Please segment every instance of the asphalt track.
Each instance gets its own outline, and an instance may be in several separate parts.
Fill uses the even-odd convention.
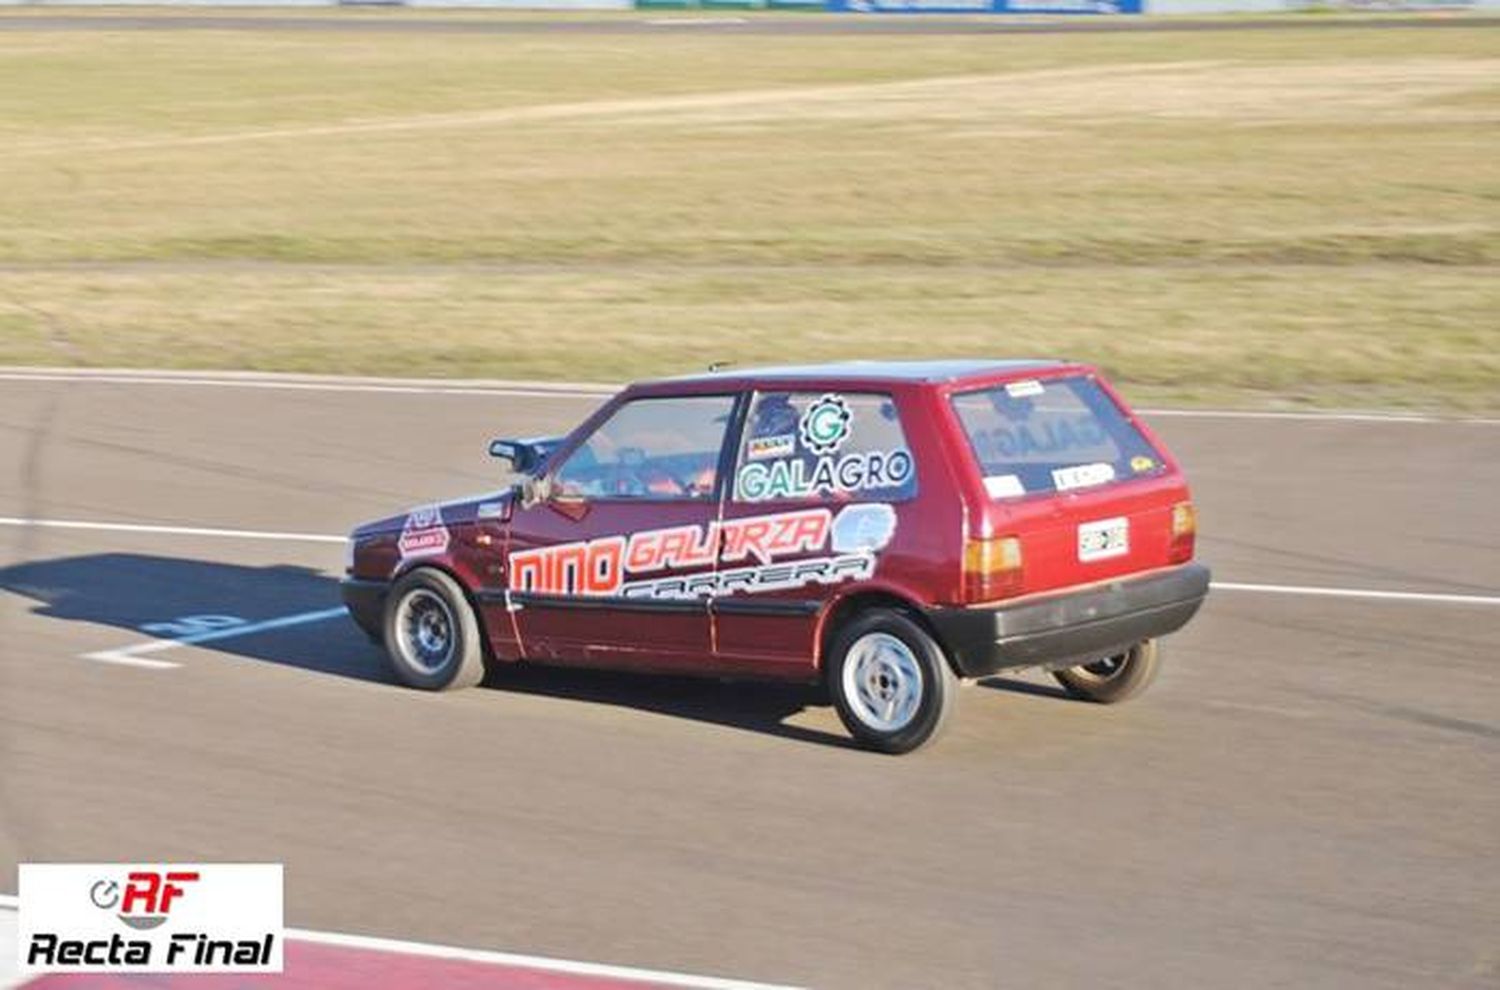
[[[1366,17],[1221,17],[1207,18],[967,16],[829,15],[802,13],[783,16],[727,11],[671,12],[606,15],[589,14],[544,18],[506,15],[451,17],[413,16],[402,11],[373,17],[365,10],[347,16],[314,15],[292,16],[270,12],[225,14],[211,10],[186,14],[88,13],[51,14],[0,12],[0,31],[163,31],[206,30],[237,31],[478,34],[653,34],[688,31],[695,33],[786,36],[850,35],[855,36],[981,34],[1021,34],[1283,30],[1500,27],[1500,17],[1442,12],[1426,15]]]
[[[297,389],[8,378],[0,387],[0,516],[270,531],[284,539],[0,525],[0,886],[17,860],[285,861],[289,925],[821,987],[1494,987],[1500,976],[1500,538],[1500,424],[1163,416],[1156,423],[1190,470],[1201,511],[1201,553],[1225,583],[1439,593],[1476,600],[1403,600],[1218,589],[1194,624],[1167,643],[1168,667],[1146,697],[1114,709],[1066,701],[1041,678],[990,681],[964,689],[953,730],[933,749],[896,760],[849,749],[831,711],[806,690],[572,672],[517,671],[484,688],[442,697],[390,686],[377,653],[344,619],[319,619],[142,654],[178,665],[146,668],[81,658],[153,641],[139,627],[204,614],[268,621],[333,608],[342,548],[294,534],[333,535],[393,507],[493,486],[487,438],[567,427],[597,399],[565,395]]]

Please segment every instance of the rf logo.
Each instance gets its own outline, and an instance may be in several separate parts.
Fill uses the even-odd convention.
[[[118,902],[119,910],[117,916],[122,923],[137,930],[148,930],[160,926],[168,919],[173,903],[185,893],[184,884],[198,881],[200,877],[197,871],[130,871],[122,895],[118,882],[103,878],[90,887],[90,899],[99,909],[112,910]]]

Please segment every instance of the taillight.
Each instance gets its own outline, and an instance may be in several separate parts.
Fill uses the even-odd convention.
[[[1196,534],[1196,510],[1191,502],[1181,502],[1173,506],[1172,515],[1171,540],[1169,546],[1169,562],[1179,563],[1191,560],[1194,554]]]
[[[1023,588],[1022,552],[1020,540],[1015,535],[995,538],[970,540],[966,543],[964,555],[964,580],[965,598],[969,603],[988,601],[1018,594]]]

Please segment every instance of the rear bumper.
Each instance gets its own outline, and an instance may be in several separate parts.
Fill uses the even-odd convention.
[[[343,602],[356,623],[372,640],[379,641],[383,638],[383,621],[385,601],[389,588],[389,582],[345,577],[340,584]]]
[[[984,676],[1008,668],[1036,666],[1063,667],[1117,653],[1136,643],[1179,630],[1198,610],[1208,591],[1210,570],[1201,564],[1191,563],[1141,577],[1125,578],[1080,591],[1064,592],[1010,605],[964,608],[930,608],[924,613],[962,676]]]

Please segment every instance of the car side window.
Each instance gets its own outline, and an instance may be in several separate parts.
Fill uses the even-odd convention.
[[[900,501],[915,496],[917,483],[915,463],[906,442],[897,407],[890,395],[873,393],[797,392],[760,392],[753,398],[736,463],[734,499],[739,502],[782,500],[853,501]]]
[[[686,396],[634,400],[621,406],[569,455],[553,477],[556,492],[564,497],[661,499],[711,499],[716,489],[719,460],[735,400],[734,396]]]

